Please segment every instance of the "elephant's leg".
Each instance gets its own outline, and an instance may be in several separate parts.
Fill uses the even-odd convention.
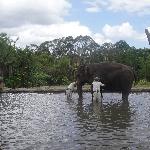
[[[127,92],[122,92],[122,100],[124,101],[128,101],[129,92],[125,91]]]
[[[82,85],[78,84],[77,85],[77,92],[79,96],[79,98],[82,98]]]
[[[100,88],[101,100],[103,98],[102,89],[102,87],[100,87]]]
[[[91,84],[91,89],[92,101],[93,103],[93,84]]]

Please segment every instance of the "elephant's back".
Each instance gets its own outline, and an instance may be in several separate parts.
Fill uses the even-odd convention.
[[[112,73],[118,71],[118,70],[123,71],[127,70],[131,71],[131,67],[128,66],[123,64],[117,63],[101,62],[103,63],[88,64],[90,65],[88,65],[91,70],[95,72],[108,73]]]

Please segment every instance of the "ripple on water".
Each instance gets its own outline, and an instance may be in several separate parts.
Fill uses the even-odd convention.
[[[120,94],[104,93],[103,105],[98,102],[91,102],[91,95],[88,93],[84,93],[82,101],[78,100],[76,92],[73,96],[73,100],[66,100],[64,93],[58,94],[46,94],[26,93],[14,94],[8,93],[6,94],[0,94],[0,113],[1,135],[1,144],[2,149],[50,149],[54,150],[57,149],[70,149],[74,150],[79,149],[140,149],[150,149],[149,145],[150,139],[150,93],[130,94],[129,99],[129,103],[122,103]]]

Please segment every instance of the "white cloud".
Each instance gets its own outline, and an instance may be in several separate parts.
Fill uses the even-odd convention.
[[[45,41],[52,40],[56,38],[66,37],[67,36],[71,36],[75,37],[81,35],[91,35],[92,33],[89,29],[88,27],[82,25],[78,22],[66,22],[64,23],[48,25],[32,25],[32,24],[19,27],[10,28],[6,28],[0,29],[0,32],[4,32],[9,33],[7,34],[13,37],[13,38],[15,37],[19,37],[19,38],[18,42],[17,42],[19,46],[24,46],[27,44],[32,44],[30,43],[38,44]]]
[[[108,43],[113,41],[112,40],[101,33],[96,33],[93,35],[93,39],[96,40],[94,41],[100,44],[102,44],[106,42]]]
[[[116,40],[125,39],[132,39],[140,41],[145,40],[145,34],[138,33],[128,22],[113,26],[107,24],[103,27],[101,32],[95,33],[85,25],[81,25],[79,21],[72,21],[68,22],[63,19],[68,14],[71,7],[69,0],[14,0],[0,0],[0,32],[6,32],[10,37],[15,38],[19,37],[17,44],[20,46],[24,46],[32,43],[35,44],[39,44],[42,42],[68,36],[72,36],[75,37],[81,35],[88,35],[92,37],[97,43],[101,44],[105,42],[113,42]],[[145,0],[142,1],[138,0],[136,1],[136,5],[134,6],[133,0],[118,0],[89,0],[85,2],[87,2],[88,6],[87,11],[92,12],[96,12],[100,10],[105,7],[112,10],[119,11],[120,7],[124,10],[129,11],[133,7],[132,11],[139,11],[145,8],[149,8],[150,4]]]
[[[150,1],[148,0],[135,0],[137,1],[133,0],[91,0],[93,1],[88,1],[87,4],[88,5],[87,9],[85,9],[89,12],[98,12],[98,9],[99,10],[104,9],[112,10],[116,12],[121,11],[123,11],[131,13],[136,13],[141,15],[142,14],[150,14]],[[91,9],[95,10],[93,9],[95,8],[96,11],[89,11],[87,10],[93,10]]]
[[[139,33],[135,30],[133,29],[132,24],[131,26],[129,22],[125,22],[119,25],[111,26],[107,24],[104,26],[102,30],[104,35],[109,38],[114,39],[125,39],[123,40],[128,39],[132,39],[136,40],[145,41],[145,34],[143,33]]]
[[[0,27],[11,27],[18,26],[31,23],[32,24],[51,24],[61,22],[63,21],[63,17],[68,14],[69,9],[71,8],[71,4],[67,1],[69,0],[33,0],[0,0]]]
[[[58,38],[64,37],[71,36],[75,37],[81,35],[83,36],[88,35],[92,37],[97,43],[102,44],[106,42],[115,42],[122,39],[127,41],[129,40],[142,41],[142,42],[147,40],[145,34],[143,33],[139,33],[129,24],[131,23],[126,22],[119,25],[112,26],[107,24],[103,26],[102,31],[101,31],[97,33],[93,33],[88,27],[80,24],[81,23],[77,21],[75,22],[66,22],[58,24],[46,25],[33,25],[35,24],[26,25],[18,27],[10,28],[6,28],[0,29],[0,32],[4,32],[8,33],[8,35],[14,39],[18,37],[19,37],[19,40],[17,41],[17,45],[22,47],[23,46],[31,44],[39,44],[45,41],[49,41]]]
[[[106,2],[101,0],[102,1],[98,0],[94,0],[92,1],[85,1],[85,2],[88,6],[86,9],[87,12],[92,12],[92,13],[101,11],[101,8],[107,4]]]
[[[140,14],[149,13],[150,13],[150,1],[148,0],[135,0],[137,1],[133,0],[109,0],[109,9],[116,11],[121,11],[123,10],[127,12],[131,12]]]
[[[97,6],[93,6],[93,7],[86,8],[86,11],[89,12],[99,12],[100,10],[101,9]]]

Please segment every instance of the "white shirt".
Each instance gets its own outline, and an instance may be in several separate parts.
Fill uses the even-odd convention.
[[[93,91],[100,91],[100,86],[104,86],[104,84],[102,84],[102,83],[97,81],[93,81],[92,85],[93,83]]]

